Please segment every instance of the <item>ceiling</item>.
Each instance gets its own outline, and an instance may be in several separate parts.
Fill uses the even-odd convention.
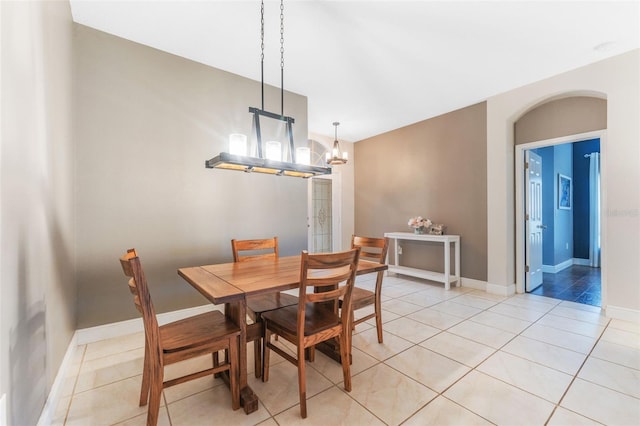
[[[332,122],[340,120],[339,138],[354,142],[485,100],[494,95],[640,47],[640,2],[595,1],[440,1],[313,1],[287,0],[284,5],[285,89],[308,97],[308,132],[334,136]],[[74,21],[117,36],[259,81],[260,77],[260,2],[256,0],[217,1],[195,0],[70,0]],[[265,4],[265,82],[280,87],[279,2],[267,0]]]

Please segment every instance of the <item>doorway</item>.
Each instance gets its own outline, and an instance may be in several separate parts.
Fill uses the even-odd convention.
[[[516,228],[517,273],[516,292],[524,292],[596,306],[605,306],[606,285],[602,271],[606,264],[598,262],[600,256],[598,251],[592,251],[596,246],[604,251],[598,241],[602,241],[599,223],[594,223],[594,214],[589,211],[589,200],[594,196],[588,192],[593,185],[588,181],[592,152],[602,154],[605,148],[604,139],[605,130],[525,144],[516,146]],[[542,231],[543,260],[542,265],[542,283],[529,285],[530,244],[529,225],[527,221],[528,197],[525,159],[531,152],[540,156],[542,165],[542,221],[538,225]],[[570,181],[571,198],[562,200],[562,185],[566,187]],[[604,195],[598,193],[596,212],[601,214]],[[600,182],[599,189],[605,187]],[[604,172],[599,175],[604,179]]]
[[[308,190],[308,249],[310,253],[325,253],[341,250],[340,238],[341,232],[341,223],[340,218],[341,204],[340,175],[336,173],[337,174],[317,176],[309,179]]]

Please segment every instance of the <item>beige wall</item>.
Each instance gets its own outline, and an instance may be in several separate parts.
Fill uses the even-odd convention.
[[[483,281],[487,279],[487,247],[486,128],[486,103],[480,103],[371,138],[355,143],[355,232],[360,235],[381,236],[386,232],[400,231],[409,232],[407,222],[410,217],[420,215],[447,226],[447,233],[461,235],[461,273],[463,277]],[[404,265],[442,270],[442,245],[411,244],[405,241],[402,259]]]
[[[298,253],[307,247],[307,181],[302,179],[206,169],[203,162],[228,149],[227,136],[235,131],[250,135],[252,115],[248,113],[248,106],[260,107],[260,83],[218,70],[82,26],[77,24],[75,34],[77,48],[76,111],[77,163],[78,327],[82,328],[137,317],[117,259],[128,248],[137,247],[145,268],[157,312],[163,312],[209,303],[176,274],[176,268],[231,260],[231,238],[257,238],[278,236],[282,255]],[[285,114],[295,117],[294,131],[295,141],[307,141],[307,102],[304,96],[285,93]],[[279,89],[266,87],[266,109],[279,112]]]
[[[1,22],[1,77],[0,199],[0,395],[7,394],[8,425],[32,425],[36,423],[75,329],[74,234],[74,151],[71,121],[73,115],[72,96],[73,63],[71,14],[68,2],[1,2],[0,6]]]
[[[542,104],[529,111],[515,122],[515,145],[589,132],[595,130],[606,129],[607,121],[607,103],[605,99],[583,96],[574,96],[566,98],[556,99]]]
[[[514,190],[514,145],[513,124],[526,112],[549,99],[554,99],[560,96],[590,96],[594,94],[607,100],[607,134],[601,146],[602,154],[603,185],[605,214],[602,220],[603,237],[603,278],[607,283],[606,307],[609,314],[622,315],[626,313],[637,316],[640,309],[640,289],[637,284],[637,278],[640,274],[640,208],[640,149],[640,126],[638,120],[640,111],[640,49],[631,51],[491,98],[487,101],[488,183],[488,255],[488,277],[491,290],[506,293],[513,292],[515,279]]]

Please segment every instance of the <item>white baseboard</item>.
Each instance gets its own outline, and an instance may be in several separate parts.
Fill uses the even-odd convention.
[[[608,305],[605,309],[606,316],[610,318],[618,319],[630,322],[640,323],[640,311],[632,309],[614,306]]]
[[[575,264],[575,259],[569,259],[556,265],[543,265],[542,268],[542,272],[545,273],[556,273],[568,268]]]
[[[574,265],[587,266],[591,266],[590,263],[590,259],[576,258],[573,259],[573,263]]]
[[[70,341],[64,357],[59,368],[44,406],[37,424],[39,426],[47,426],[52,424],[64,382],[73,359],[77,348],[77,330],[73,335]]]
[[[108,324],[76,330],[77,340],[76,345],[81,345],[95,342],[107,339],[143,331],[143,326],[142,317],[134,319]],[[157,318],[160,325],[179,320],[184,318],[217,309],[223,310],[224,307],[211,304],[204,305],[165,313],[157,314]]]
[[[461,280],[461,286],[463,287],[472,288],[474,289],[486,291],[487,287],[487,282],[485,281],[477,280],[469,278],[462,277]]]
[[[495,294],[503,296],[510,296],[516,293],[516,284],[502,285],[487,283],[486,288],[487,293]]]

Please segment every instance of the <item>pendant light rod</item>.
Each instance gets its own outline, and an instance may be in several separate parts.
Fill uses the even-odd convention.
[[[261,3],[261,47],[260,45],[261,51],[261,109],[264,110],[264,0],[262,0]]]
[[[284,7],[283,0],[281,0],[280,5],[280,44],[281,64],[280,62],[281,70],[281,115],[284,116]]]

